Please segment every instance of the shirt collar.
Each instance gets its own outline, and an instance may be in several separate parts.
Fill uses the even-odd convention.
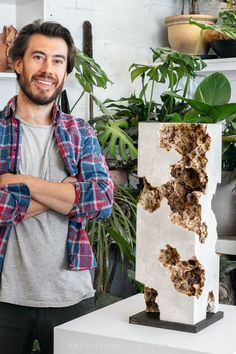
[[[6,118],[11,118],[9,117],[15,116],[16,112],[17,96],[17,95],[10,99],[5,107],[3,112],[3,116]],[[60,114],[59,106],[55,103],[54,103],[52,111],[52,122],[55,123],[59,117],[60,116],[59,112]]]

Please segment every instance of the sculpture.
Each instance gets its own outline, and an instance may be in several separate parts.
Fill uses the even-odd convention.
[[[9,70],[12,70],[12,64],[10,59],[8,55],[9,51],[9,50],[12,46],[17,35],[17,31],[14,26],[10,25],[12,26],[5,26],[3,27],[3,31],[0,35],[0,72],[5,72]]]
[[[191,327],[205,320],[209,312],[217,321],[224,314],[218,312],[219,273],[219,257],[215,252],[215,244],[217,239],[216,220],[211,207],[211,201],[221,177],[221,125],[207,124],[141,123],[139,127],[139,145],[138,172],[139,176],[144,178],[144,188],[139,200],[137,211],[137,241],[136,264],[136,279],[145,285],[146,310],[151,317],[156,312],[160,312],[159,320]]]

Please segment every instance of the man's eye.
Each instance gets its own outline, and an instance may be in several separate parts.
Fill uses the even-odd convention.
[[[36,60],[40,60],[38,61],[44,60],[44,57],[39,55],[35,55],[34,57]]]
[[[56,59],[54,60],[55,64],[62,64],[65,62],[61,59]]]

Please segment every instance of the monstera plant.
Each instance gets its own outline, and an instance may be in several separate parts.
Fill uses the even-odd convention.
[[[141,89],[138,95],[134,94],[125,98],[123,97],[117,101],[107,99],[104,103],[113,115],[109,117],[103,115],[94,119],[93,123],[97,129],[100,142],[106,152],[108,159],[126,163],[130,162],[131,167],[135,165],[135,161],[137,157],[138,125],[139,121],[209,123],[216,123],[225,120],[233,120],[233,115],[236,111],[236,103],[229,103],[231,92],[231,87],[229,82],[225,75],[220,73],[214,73],[203,80],[196,89],[191,99],[188,95],[191,81],[196,77],[196,73],[202,69],[207,65],[198,57],[189,55],[174,51],[168,48],[161,48],[157,49],[152,49],[153,57],[153,63],[149,65],[139,64],[134,64],[130,66],[131,78],[132,81],[140,79],[141,83]],[[159,98],[159,91],[161,94]]]

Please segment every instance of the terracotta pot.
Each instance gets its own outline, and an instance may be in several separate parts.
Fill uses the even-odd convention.
[[[9,50],[12,46],[17,35],[17,31],[12,25],[8,27],[6,26],[3,27],[3,31],[0,35],[0,72],[4,72],[12,69],[12,64],[8,56],[8,52]]]
[[[171,48],[178,51],[189,54],[193,54],[206,55],[208,52],[210,47],[208,41],[203,37],[200,44],[198,52],[196,53],[197,46],[199,42],[200,38],[200,33],[201,31],[199,27],[189,24],[189,20],[190,16],[193,20],[203,22],[209,24],[214,24],[217,22],[217,18],[215,16],[207,15],[180,15],[176,16],[171,16],[166,18],[165,21],[168,31],[168,37],[169,43]]]
[[[127,183],[128,174],[127,171],[121,170],[111,170],[109,171],[111,176],[112,176],[112,178],[117,184],[124,185]]]

